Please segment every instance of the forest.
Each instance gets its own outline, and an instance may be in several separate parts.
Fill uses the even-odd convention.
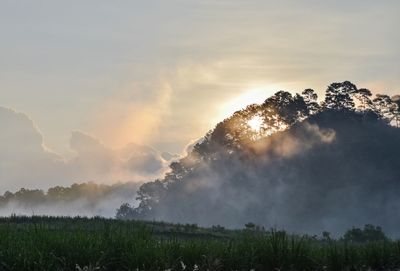
[[[368,89],[360,88],[348,81],[329,84],[324,97],[320,100],[315,91],[307,88],[300,95],[280,90],[263,103],[249,105],[221,122],[198,142],[187,156],[170,164],[170,170],[164,178],[143,184],[137,192],[137,204],[123,204],[119,209],[116,216],[121,219],[161,220],[180,223],[196,223],[203,226],[220,225],[231,227],[239,227],[250,221],[268,227],[279,227],[295,232],[312,234],[326,230],[338,233],[350,227],[369,223],[382,225],[391,235],[399,236],[398,225],[400,221],[393,211],[399,207],[400,177],[400,96],[374,95]]]

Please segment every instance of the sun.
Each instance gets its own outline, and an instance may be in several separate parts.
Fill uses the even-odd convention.
[[[235,112],[242,109],[251,104],[257,103],[258,104],[263,102],[263,101],[274,93],[274,89],[280,89],[273,86],[275,85],[267,85],[263,86],[258,86],[247,88],[240,92],[237,96],[230,99],[218,105],[218,111],[212,119],[212,123],[214,124],[230,116]]]
[[[259,116],[255,115],[257,116],[252,117],[247,123],[251,129],[257,132],[259,132],[261,129],[263,124],[263,120],[261,116]]]

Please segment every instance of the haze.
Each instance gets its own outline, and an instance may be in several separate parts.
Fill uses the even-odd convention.
[[[310,87],[323,94],[327,83],[347,79],[377,92],[392,95],[399,92],[400,54],[398,47],[400,39],[398,12],[400,5],[397,1],[336,1],[332,2],[310,1],[156,1],[20,1],[2,0],[0,4],[0,119],[5,140],[0,140],[0,191],[22,187],[47,187],[55,185],[69,185],[76,181],[93,181],[111,183],[118,181],[145,181],[161,175],[174,155],[183,153],[186,146],[203,135],[219,121],[249,103],[261,102],[276,91],[282,89],[301,92],[304,88]],[[140,161],[145,154],[147,163],[139,164],[130,158],[133,152]],[[12,136],[22,131],[22,137]]]

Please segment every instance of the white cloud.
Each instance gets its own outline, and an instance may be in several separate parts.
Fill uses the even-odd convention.
[[[66,159],[45,146],[43,136],[33,121],[26,115],[4,107],[0,107],[0,121],[2,129],[0,136],[0,191],[15,190],[21,187],[32,188],[45,188],[56,185],[69,185],[75,182],[93,181],[103,183],[109,183],[119,181],[125,182],[130,181],[138,182],[151,180],[164,173],[169,164],[167,160],[161,157],[162,153],[150,147],[133,144],[128,145],[121,149],[110,149],[95,138],[80,131],[71,132],[70,147],[75,155],[70,159]]]
[[[30,186],[39,186],[41,180],[49,182],[51,180],[55,181],[59,178],[58,173],[65,165],[62,157],[47,149],[44,144],[42,135],[32,120],[24,114],[16,112],[8,108],[0,107],[0,121],[2,129],[0,135],[0,189],[10,189],[18,187],[23,179],[23,185]]]
[[[69,172],[79,172],[80,181],[85,181],[89,180],[102,182],[117,181],[146,181],[160,176],[168,166],[168,162],[162,158],[160,152],[148,146],[143,146],[131,143],[120,149],[113,149],[109,148],[93,137],[82,132],[74,131],[72,134],[70,144],[71,149],[76,152],[76,156],[68,161]]]

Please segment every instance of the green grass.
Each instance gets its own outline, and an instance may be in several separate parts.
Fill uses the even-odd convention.
[[[328,240],[322,241],[306,236],[292,236],[280,231],[264,231],[212,229],[201,228],[194,225],[177,225],[159,222],[122,221],[98,218],[89,219],[83,218],[18,217],[0,218],[0,270],[153,270],[287,270],[394,270],[400,268],[400,243],[396,241],[386,241],[361,244],[350,244],[342,241]]]

